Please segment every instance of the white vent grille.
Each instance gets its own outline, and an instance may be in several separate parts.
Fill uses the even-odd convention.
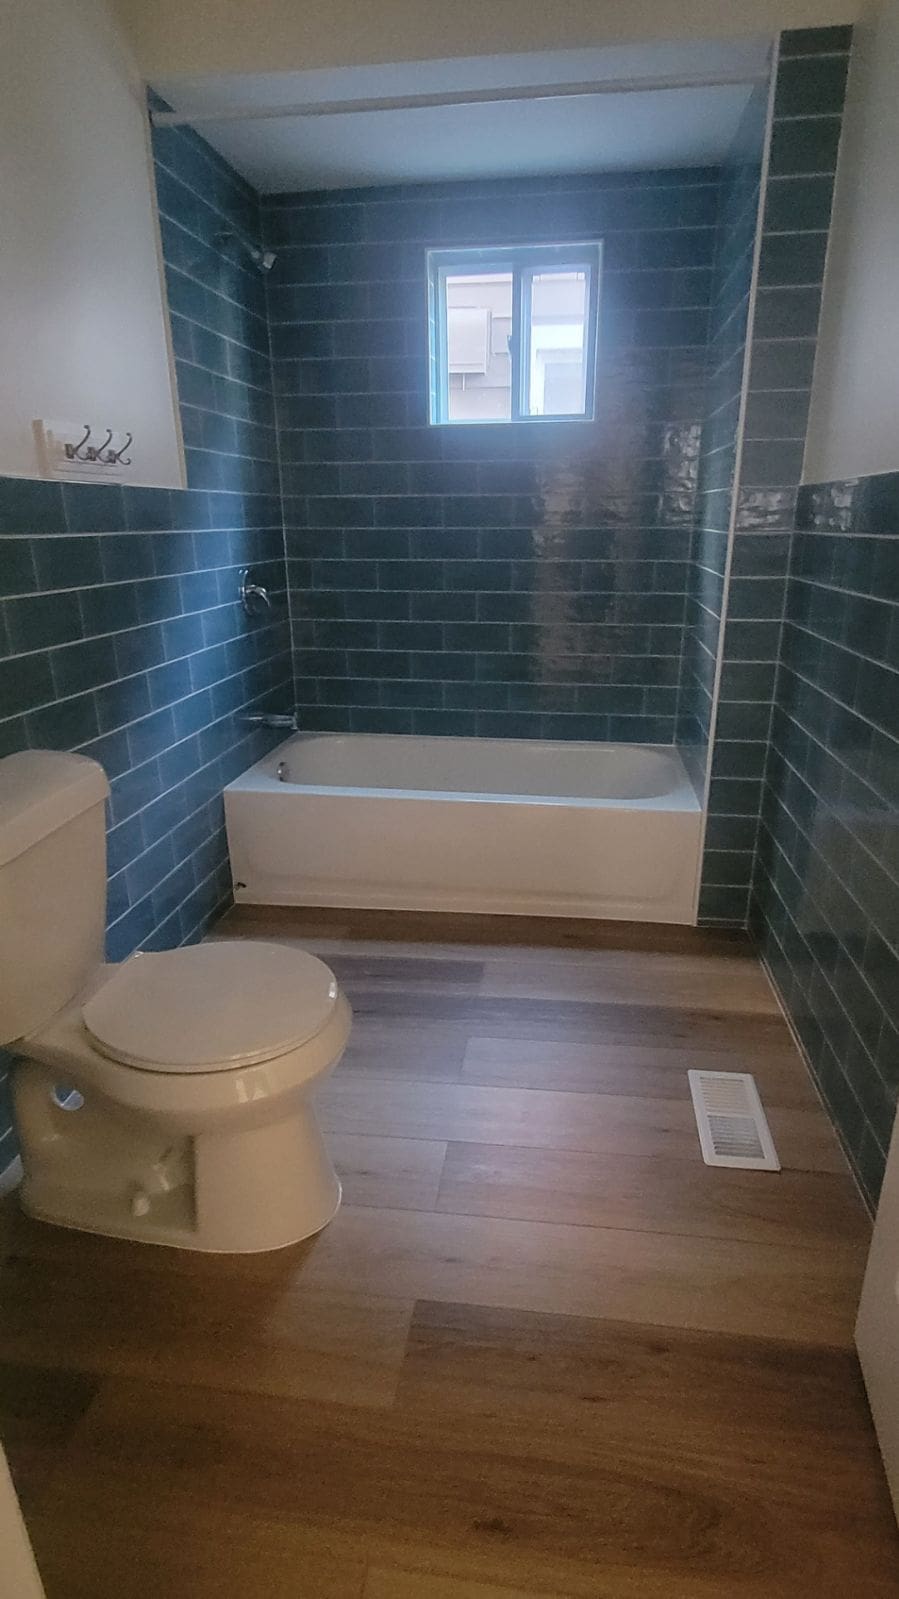
[[[780,1165],[754,1079],[750,1074],[703,1071],[688,1071],[688,1077],[704,1162],[713,1166],[779,1171]]]

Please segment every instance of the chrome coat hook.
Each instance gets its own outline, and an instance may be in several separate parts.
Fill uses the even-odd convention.
[[[125,458],[125,452],[129,447],[133,440],[133,432],[128,432],[124,441],[121,447],[118,451],[110,451],[110,455],[115,464],[119,464],[126,466],[131,465],[131,457]]]
[[[90,424],[84,424],[85,431],[83,436],[77,444],[67,443],[65,446],[65,454],[67,459],[83,461],[90,459],[81,453],[91,436],[92,429]]]

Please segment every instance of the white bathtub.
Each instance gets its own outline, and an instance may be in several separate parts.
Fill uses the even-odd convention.
[[[596,917],[665,922],[693,922],[702,812],[679,756],[671,747],[375,735],[297,734],[225,788],[225,812],[236,899],[239,903],[408,909]]]

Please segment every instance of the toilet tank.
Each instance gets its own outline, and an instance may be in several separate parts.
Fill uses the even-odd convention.
[[[103,959],[106,893],[105,802],[110,788],[102,768],[95,762],[79,755],[37,750],[20,752],[0,759],[0,1044],[10,1043],[34,1032],[75,996]]]

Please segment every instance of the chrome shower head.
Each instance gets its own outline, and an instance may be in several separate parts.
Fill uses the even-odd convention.
[[[260,271],[266,273],[270,271],[276,262],[276,255],[274,251],[250,246],[249,253],[249,258]]]
[[[230,245],[236,245],[246,259],[262,273],[268,273],[274,265],[276,260],[275,252],[256,245],[235,230],[226,230],[215,234],[216,243],[223,247]]]

